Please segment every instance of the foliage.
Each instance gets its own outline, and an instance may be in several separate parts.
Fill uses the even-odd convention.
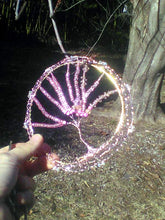
[[[60,1],[54,1],[54,7],[56,7],[55,18],[62,39],[66,44],[69,43],[72,47],[81,46],[90,46],[96,41],[104,26],[106,22],[111,15],[117,7],[121,4],[121,7],[115,12],[107,26],[107,27],[104,31],[103,40],[99,43],[103,44],[105,40],[109,39],[108,40],[109,45],[115,48],[114,43],[114,34],[120,32],[120,38],[119,36],[121,42],[123,40],[122,44],[127,44],[130,21],[130,17],[131,9],[129,1],[123,1],[123,5],[119,0],[114,1],[102,0],[90,0],[92,1],[84,0],[64,0]],[[37,1],[27,0],[26,7],[18,21],[15,21],[14,16],[16,4],[16,0],[12,0],[6,1],[5,0],[0,2],[0,10],[1,14],[0,21],[0,26],[3,27],[4,35],[9,32],[12,32],[20,34],[24,34],[37,37],[40,40],[46,42],[52,41],[52,35],[55,40],[53,30],[51,22],[49,18],[49,14],[47,1],[43,0],[35,0]],[[126,6],[128,10],[124,12],[123,10]],[[76,41],[78,44],[74,45]],[[127,36],[125,39],[125,33]]]
[[[48,19],[49,17],[47,6],[44,0],[38,0],[34,2],[34,1],[27,0],[27,3],[25,9],[22,14],[19,20],[15,22],[15,13],[16,1],[12,0],[8,1],[4,1],[0,3],[1,18],[0,19],[0,25],[3,26],[6,32],[2,33],[5,35],[8,31],[10,33],[14,33],[30,35],[35,35],[39,38],[43,35],[45,38],[47,35],[50,27],[50,23]]]

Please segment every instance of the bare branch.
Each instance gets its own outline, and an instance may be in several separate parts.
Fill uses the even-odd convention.
[[[60,11],[64,12],[69,11],[71,9],[81,3],[85,1],[86,0],[79,0],[81,1],[77,2],[68,8]]]
[[[17,0],[16,8],[15,13],[15,20],[18,20],[25,8],[27,3],[26,1],[24,2],[21,8],[20,7],[20,2],[22,0]],[[20,9],[20,10],[19,12],[19,7]]]
[[[104,31],[111,19],[119,8],[129,0],[124,0],[113,12],[109,17],[105,24],[104,25],[104,26],[98,38],[94,44],[92,46],[88,52],[87,55],[87,57],[94,48],[102,36]]]
[[[56,23],[53,17],[54,13],[53,6],[52,5],[52,1],[50,0],[48,0],[49,9],[50,13],[50,17],[52,22],[55,34],[58,44],[61,50],[65,56],[66,57],[68,57],[64,48],[61,40],[59,34]]]

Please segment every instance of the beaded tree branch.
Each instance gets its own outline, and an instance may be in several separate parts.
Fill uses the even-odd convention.
[[[27,110],[24,125],[30,138],[33,134],[35,129],[39,127],[42,128],[53,129],[69,125],[74,126],[78,131],[79,137],[81,141],[86,149],[85,153],[79,157],[76,157],[74,161],[66,162],[62,161],[58,162],[54,169],[62,169],[66,171],[72,171],[83,170],[90,167],[103,165],[111,154],[113,148],[118,149],[126,138],[128,134],[132,129],[132,110],[129,86],[123,83],[116,73],[105,63],[96,61],[88,57],[72,56],[66,58],[54,65],[46,69],[45,71],[37,81],[32,89],[29,93],[28,97]],[[104,100],[109,98],[115,94],[118,94],[121,102],[121,112],[118,124],[113,135],[98,147],[92,146],[83,138],[81,130],[81,123],[83,119],[88,117],[93,109]],[[114,85],[114,89],[110,89],[111,85],[102,94],[102,87],[104,87],[104,79]],[[93,74],[97,74],[97,78],[92,81]],[[35,115],[36,110],[39,112]],[[33,116],[34,117],[36,121],[34,121]]]

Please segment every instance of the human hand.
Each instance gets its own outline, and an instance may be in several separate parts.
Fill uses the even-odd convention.
[[[51,150],[48,144],[43,143],[43,138],[40,134],[35,134],[29,141],[25,143],[18,143],[11,146],[15,147],[9,151],[9,146],[0,149],[0,220],[10,220],[15,219],[11,212],[6,201],[14,188],[16,192],[14,200],[17,205],[24,207],[31,208],[34,203],[34,197],[33,193],[35,186],[34,182],[32,178],[36,175],[47,170],[52,169],[56,165],[56,161],[59,160],[58,155],[51,153],[49,157],[47,157],[47,153],[50,153]],[[32,156],[36,156],[34,160],[29,160]]]

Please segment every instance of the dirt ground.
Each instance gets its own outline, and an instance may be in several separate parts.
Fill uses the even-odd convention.
[[[165,125],[160,125],[142,124],[135,127],[134,132],[130,134],[119,151],[114,151],[112,155],[108,160],[105,166],[78,173],[50,171],[35,177],[37,185],[35,193],[36,201],[35,205],[30,211],[28,217],[29,220],[43,219],[52,220],[56,219],[65,220],[75,220],[79,219],[94,220],[144,220],[142,219],[149,220],[153,219],[158,220],[165,220],[165,132]],[[104,125],[103,116],[99,120],[100,124]],[[101,133],[100,137],[105,134]]]
[[[35,194],[36,202],[34,206],[28,214],[28,220],[112,220],[165,220],[165,124],[151,124],[144,123],[135,126],[134,132],[130,134],[118,151],[113,151],[113,156],[110,156],[105,165],[99,168],[95,168],[81,172],[74,173],[61,171],[50,171],[35,177],[36,185],[36,189]],[[1,71],[2,75],[0,85],[0,95],[1,112],[0,119],[1,125],[0,130],[1,140],[1,146],[7,145],[11,139],[14,142],[19,142],[27,140],[27,136],[26,132],[22,127],[24,119],[28,91],[31,89],[33,84],[40,75],[45,67],[49,66],[56,62],[57,58],[54,52],[46,49],[19,45],[11,44],[5,44],[2,41],[1,46]],[[94,115],[100,123],[96,126],[101,130],[96,130],[96,135],[92,141],[104,140],[109,134],[105,129],[105,122],[110,123],[111,128],[115,127],[117,121],[108,119],[102,116]],[[63,143],[67,145],[66,139],[70,141],[72,132],[66,133],[56,135],[63,139]],[[165,104],[165,82],[161,92],[161,100]],[[118,58],[114,58],[116,64],[115,68],[117,72],[121,72],[117,68],[121,62]],[[75,133],[71,138],[76,144],[80,143]],[[92,127],[88,127],[87,132],[93,132]],[[56,139],[56,145],[61,144],[60,138],[58,143]],[[108,57],[113,62],[113,58]],[[109,131],[113,134],[113,129]]]

